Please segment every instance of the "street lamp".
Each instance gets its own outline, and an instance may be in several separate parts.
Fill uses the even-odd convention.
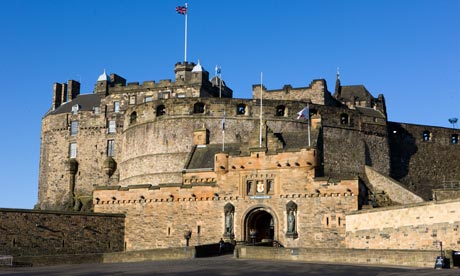
[[[186,245],[188,248],[189,244],[189,241],[191,237],[192,232],[190,231],[192,230],[186,230],[184,233],[184,237],[186,240]]]

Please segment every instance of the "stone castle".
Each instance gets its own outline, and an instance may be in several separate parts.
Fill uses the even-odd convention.
[[[457,129],[388,122],[384,95],[375,97],[362,85],[342,85],[338,75],[333,93],[329,91],[325,79],[313,80],[308,86],[296,88],[286,85],[280,89],[269,90],[259,84],[252,87],[252,99],[233,99],[233,92],[218,74],[213,77],[199,64],[184,62],[175,64],[175,80],[150,81],[129,83],[121,76],[104,72],[98,79],[92,94],[80,94],[80,84],[74,80],[54,84],[52,106],[42,120],[38,209],[126,214],[124,239],[126,251],[212,243],[221,239],[253,243],[272,243],[279,246],[332,248],[349,247],[347,214],[359,211],[373,210],[377,207],[402,206],[458,197],[460,169],[454,161],[460,157]],[[361,231],[373,223],[372,213],[366,213],[366,222],[350,217]],[[361,248],[368,248],[364,234],[352,241]],[[429,239],[413,248],[434,249],[433,241]]]

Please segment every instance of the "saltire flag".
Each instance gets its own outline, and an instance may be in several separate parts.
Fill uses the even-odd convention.
[[[224,110],[224,113],[222,121],[222,131],[225,131],[225,126],[226,114]]]
[[[309,109],[308,107],[304,107],[304,108],[296,114],[298,115],[297,119],[304,118],[308,120],[309,118]]]
[[[185,15],[187,12],[187,7],[185,6],[177,6],[176,8],[176,12],[179,14]]]

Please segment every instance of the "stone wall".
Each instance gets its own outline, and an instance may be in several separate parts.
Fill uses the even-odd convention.
[[[406,204],[423,202],[424,200],[419,196],[408,190],[398,182],[378,172],[371,167],[367,166],[365,168],[366,175],[368,179],[370,187],[375,193],[382,193],[387,195],[391,200],[393,204]]]
[[[432,189],[437,188],[442,188],[444,182],[460,182],[460,168],[454,160],[460,160],[460,143],[452,144],[452,134],[460,134],[457,130],[446,128],[396,123],[389,123],[389,136],[391,156],[391,169],[390,176],[403,184],[409,189],[419,194],[425,199],[432,199]],[[425,141],[422,134],[427,131],[429,139]]]
[[[439,251],[396,250],[375,250],[353,249],[347,249],[335,248],[333,251],[328,248],[282,248],[252,247],[237,247],[235,253],[238,258],[245,259],[280,260],[328,263],[341,264],[347,264],[384,265],[401,266],[424,267],[433,268],[436,257],[439,255]]]
[[[251,214],[258,211],[268,212],[273,217],[274,239],[286,246],[293,247],[344,247],[345,223],[345,213],[351,210],[357,210],[357,196],[345,191],[357,188],[357,180],[337,184],[344,189],[345,193],[327,192],[328,188],[323,187],[321,193],[311,193],[279,194],[261,197],[241,196],[236,193],[228,196],[229,188],[212,185],[208,186],[198,185],[186,188],[174,187],[161,187],[157,189],[152,189],[145,187],[114,190],[95,190],[95,211],[107,213],[126,213],[126,242],[127,250],[141,250],[154,248],[177,247],[184,246],[186,242],[184,235],[185,231],[191,230],[190,246],[195,245],[214,243],[224,236],[225,228],[224,206],[229,203],[235,207],[234,214],[234,238],[238,241],[250,241],[248,219]],[[286,205],[291,201],[298,205],[296,225],[298,236],[293,238],[286,235],[287,229],[287,222]],[[324,187],[327,182],[321,182]],[[333,185],[330,190],[335,190]],[[240,189],[238,184],[235,188]]]
[[[118,252],[124,250],[124,226],[125,216],[113,214],[98,214],[92,213],[88,214],[29,210],[13,209],[0,209],[0,255],[27,256],[69,254],[97,253],[110,252]]]
[[[458,233],[460,226],[460,200],[453,200],[451,201],[438,201],[413,204],[405,206],[381,208],[369,210],[365,210],[354,213],[347,214],[346,219],[347,223],[346,228],[346,244],[348,248],[375,249],[402,249],[425,250],[439,250],[439,243],[442,242],[444,249],[460,250],[460,237]]]

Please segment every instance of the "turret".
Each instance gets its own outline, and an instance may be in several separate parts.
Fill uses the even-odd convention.
[[[109,95],[108,94],[108,88],[111,82],[110,78],[106,72],[105,68],[104,71],[98,78],[95,86],[94,93],[101,94],[105,96]]]
[[[192,62],[190,63],[186,62],[180,63],[176,63],[175,68],[175,77],[176,81],[181,81],[179,80],[186,81],[190,81],[191,77],[191,73],[194,67],[195,67],[195,63]]]

